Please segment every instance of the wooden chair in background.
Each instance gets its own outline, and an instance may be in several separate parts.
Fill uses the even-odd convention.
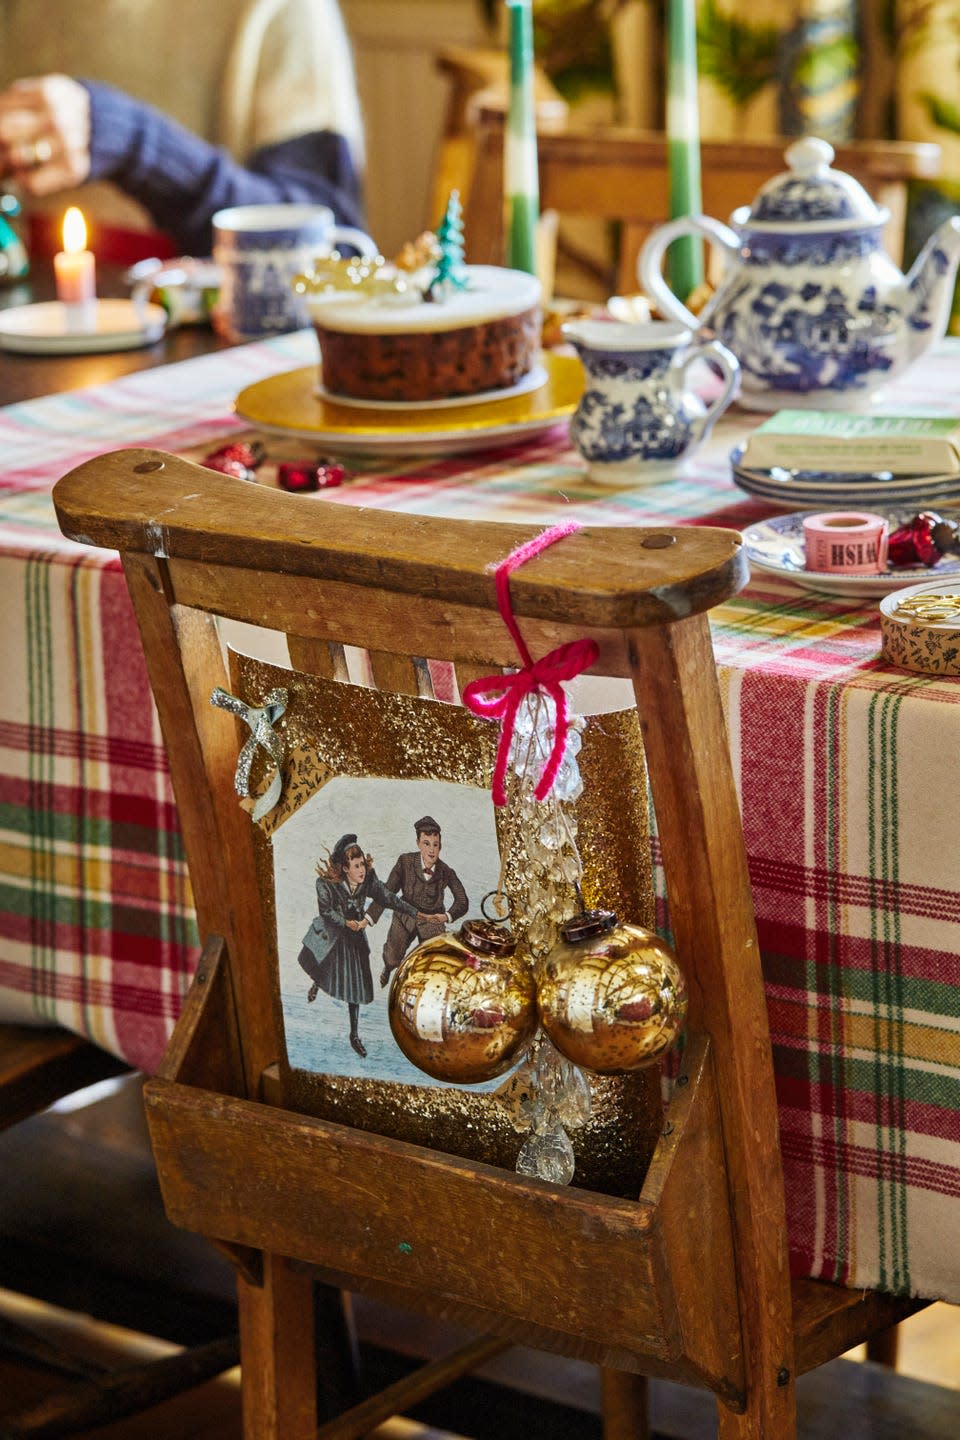
[[[504,51],[447,45],[436,54],[436,67],[449,85],[427,224],[434,227],[443,216],[450,192],[456,188],[464,199],[471,189],[476,155],[474,116],[479,109],[505,118],[509,101],[509,59]],[[538,65],[534,67],[534,102],[537,127],[545,132],[564,127],[568,118],[568,105]]]
[[[510,1341],[591,1359],[604,1368],[605,1419],[609,1440],[642,1436],[642,1375],[670,1377],[714,1392],[722,1439],[787,1440],[795,1433],[795,1377],[915,1309],[917,1303],[790,1278],[771,1050],[741,828],[713,661],[707,610],[742,587],[747,569],[735,532],[696,527],[590,529],[574,534],[515,573],[510,583],[515,612],[534,655],[587,633],[599,643],[598,673],[632,681],[656,807],[676,948],[689,980],[691,1004],[682,1072],[640,1194],[631,1199],[555,1186],[291,1109],[276,1065],[284,1040],[266,955],[271,922],[260,903],[251,821],[233,790],[239,730],[209,704],[213,687],[226,681],[215,615],[286,632],[294,665],[335,678],[338,645],[364,646],[381,688],[418,694],[423,657],[453,662],[459,679],[515,663],[513,644],[499,616],[490,566],[531,535],[531,527],[436,520],[340,506],[316,507],[155,452],[127,450],[82,464],[56,486],[55,505],[65,534],[121,551],[169,755],[206,952],[160,1073],[146,1088],[148,1118],[167,1210],[175,1223],[215,1238],[235,1259],[239,1289],[245,1429],[249,1440],[312,1440],[317,1431],[312,1362],[312,1277],[442,1314],[474,1329],[481,1338],[445,1365],[454,1374]],[[354,1437],[446,1375],[439,1361],[424,1376],[323,1428],[323,1435]]]
[[[631,293],[637,291],[636,257],[647,234],[670,214],[666,139],[662,134],[603,127],[569,126],[538,131],[540,208],[567,216],[587,217],[620,224],[619,241],[610,273],[603,279],[608,292]],[[835,164],[858,179],[878,202],[891,209],[884,243],[896,263],[902,258],[908,185],[913,180],[933,179],[939,172],[941,150],[936,144],[901,141],[863,141],[837,145]],[[470,112],[474,158],[472,181],[464,203],[466,255],[474,263],[503,263],[503,117],[499,108],[480,106]],[[725,221],[738,206],[749,204],[762,184],[786,168],[782,152],[789,141],[744,139],[735,142],[704,141],[701,148],[703,212]]]
[[[7,1440],[29,1440],[33,1436],[64,1435],[146,1410],[236,1364],[237,1344],[235,1335],[176,1353],[161,1360],[113,1370],[93,1364],[45,1337],[41,1331],[5,1318],[0,1323],[0,1352],[52,1377],[42,1398],[11,1414],[5,1406],[0,1411],[0,1434]],[[108,1053],[63,1029],[0,1023],[0,1131],[38,1114],[55,1102],[73,1096],[97,1082],[127,1073],[127,1066]]]

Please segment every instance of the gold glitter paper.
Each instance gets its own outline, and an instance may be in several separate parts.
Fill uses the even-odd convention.
[[[500,727],[457,706],[317,678],[231,654],[231,688],[254,706],[278,685],[289,690],[288,706],[275,728],[284,745],[284,787],[278,806],[255,827],[261,897],[274,946],[271,961],[278,1035],[283,1045],[271,836],[334,776],[436,780],[489,789]],[[628,711],[587,717],[578,758],[585,791],[573,808],[584,869],[583,888],[586,903],[612,908],[636,923],[652,924],[653,904],[644,761],[637,717]],[[279,1065],[285,1104],[322,1118],[513,1170],[522,1139],[496,1093],[327,1075],[289,1066],[284,1050]],[[659,1076],[655,1070],[614,1077],[588,1076],[593,1111],[590,1120],[571,1133],[576,1160],[575,1186],[631,1197],[638,1193],[662,1123]],[[497,812],[499,842],[508,855],[505,883],[516,914],[523,915],[523,857],[511,851],[505,814]],[[267,783],[256,764],[252,778],[254,791]]]

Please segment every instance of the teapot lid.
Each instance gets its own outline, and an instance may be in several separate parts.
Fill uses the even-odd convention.
[[[885,224],[889,211],[875,203],[861,184],[850,175],[830,167],[835,153],[831,144],[819,138],[810,136],[797,140],[784,152],[789,170],[775,177],[762,186],[751,207],[740,209],[733,218],[736,224],[769,224],[777,227],[825,230],[851,229]]]

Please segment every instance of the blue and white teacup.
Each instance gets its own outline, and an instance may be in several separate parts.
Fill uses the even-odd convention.
[[[217,212],[213,218],[213,257],[220,276],[220,292],[211,316],[215,331],[234,343],[307,327],[310,323],[306,300],[292,291],[292,279],[338,245],[350,245],[364,255],[376,255],[377,247],[366,233],[353,227],[338,225],[329,207],[312,204],[280,203],[235,207]]]
[[[585,390],[570,424],[571,440],[589,464],[591,479],[624,485],[669,476],[708,434],[714,422],[738,394],[740,374],[738,362],[726,347],[716,341],[697,342],[689,329],[673,322],[629,323],[585,320],[564,324],[563,335],[574,345],[586,371]],[[719,393],[706,402],[692,387],[687,373],[695,362],[705,360],[721,372],[722,384]]]

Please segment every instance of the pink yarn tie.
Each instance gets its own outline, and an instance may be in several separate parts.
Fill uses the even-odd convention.
[[[462,697],[464,705],[480,717],[500,720],[501,730],[492,782],[492,797],[497,807],[506,804],[506,774],[518,710],[527,695],[544,690],[553,700],[556,708],[553,746],[533,793],[539,802],[549,794],[563,758],[569,725],[567,699],[562,683],[589,669],[599,654],[595,640],[584,638],[566,643],[534,662],[519,630],[512,608],[509,591],[509,577],[511,572],[559,540],[581,528],[579,522],[572,520],[549,529],[519,547],[496,566],[495,579],[499,610],[520,655],[522,668],[510,675],[495,674],[476,679],[465,687]]]

